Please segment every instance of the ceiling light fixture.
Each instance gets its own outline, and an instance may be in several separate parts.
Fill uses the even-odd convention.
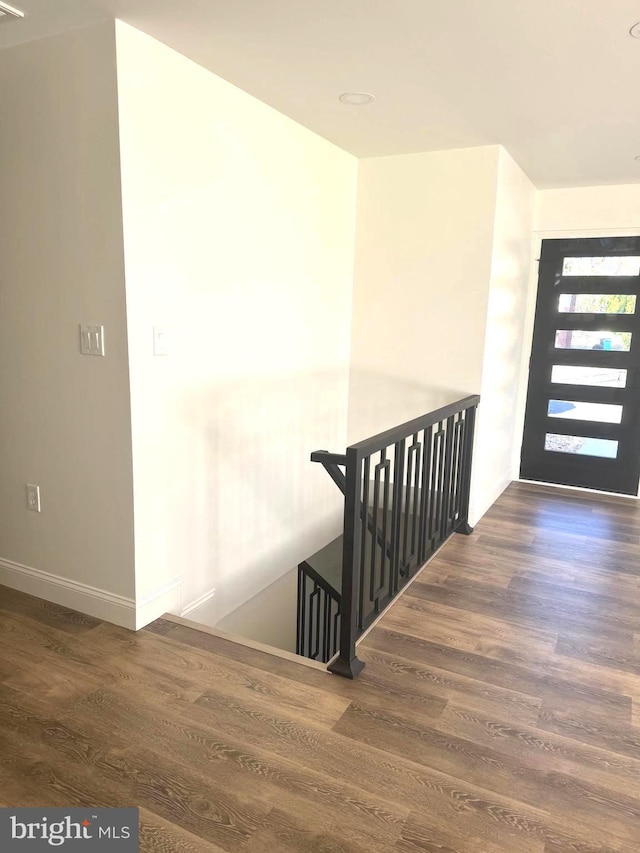
[[[630,28],[629,33],[632,37],[639,39],[640,39],[640,22],[637,22]]]
[[[345,92],[338,97],[340,101],[345,104],[357,106],[367,105],[375,101],[375,97],[373,94],[362,92]]]

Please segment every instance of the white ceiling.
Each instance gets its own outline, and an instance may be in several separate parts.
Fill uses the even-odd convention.
[[[640,17],[639,0],[315,0],[109,0],[10,0],[30,14],[27,19],[0,25],[0,48],[115,15],[146,32],[360,157],[502,143],[539,187],[640,182],[640,112],[637,107],[640,78],[640,40],[629,37],[628,30]],[[374,92],[377,102],[364,107],[345,107],[337,98],[344,91]]]

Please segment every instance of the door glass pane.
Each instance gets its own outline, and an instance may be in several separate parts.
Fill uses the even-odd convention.
[[[640,274],[640,256],[614,257],[568,257],[564,258],[562,276],[636,276]]]
[[[618,441],[597,438],[546,433],[545,438],[545,445],[544,449],[548,451],[591,456],[612,459],[617,458]]]
[[[619,424],[621,423],[623,406],[615,404],[604,404],[579,401],[549,400],[547,413],[549,417]]]
[[[559,299],[559,313],[597,313],[620,314],[634,314],[636,305],[636,296],[628,294],[560,294]]]
[[[552,365],[551,383],[622,388],[626,387],[627,373],[626,369],[605,368],[585,366]]]
[[[562,349],[585,350],[589,349],[604,350],[629,351],[631,343],[632,332],[611,332],[604,330],[595,331],[587,330],[556,330],[555,347]]]

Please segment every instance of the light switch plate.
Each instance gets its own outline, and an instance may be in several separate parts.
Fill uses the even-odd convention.
[[[153,332],[154,340],[154,356],[165,356],[169,354],[169,334],[166,327],[154,326]]]
[[[81,353],[86,355],[101,356],[105,356],[104,335],[104,326],[100,325],[80,325],[80,343]]]

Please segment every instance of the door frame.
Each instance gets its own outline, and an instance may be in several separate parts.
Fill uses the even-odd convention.
[[[539,261],[543,239],[577,239],[607,237],[627,237],[640,236],[640,225],[636,228],[592,229],[566,229],[539,231],[533,231],[529,284],[526,313],[523,334],[523,344],[520,375],[516,405],[516,419],[514,449],[512,464],[512,479],[519,482],[534,483],[538,481],[520,479],[520,461],[524,432],[525,411],[529,379],[529,364],[532,348],[536,306],[538,293]],[[542,483],[553,488],[573,489],[598,493],[598,491],[581,487]],[[622,499],[638,500],[640,496],[640,489],[637,495],[616,495]],[[609,492],[600,492],[604,494],[614,494]]]

